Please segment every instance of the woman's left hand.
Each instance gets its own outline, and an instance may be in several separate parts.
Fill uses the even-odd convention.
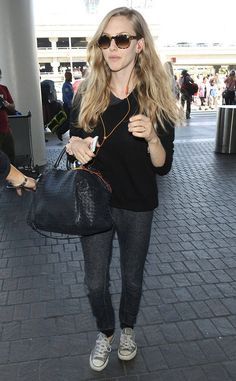
[[[146,116],[142,114],[132,116],[129,120],[128,129],[128,131],[132,133],[133,136],[143,138],[149,143],[153,142],[157,142],[159,139],[157,135],[153,125],[149,117]]]
[[[23,187],[17,187],[16,185],[16,191],[19,196],[23,195],[22,194],[22,190],[30,191],[30,190],[34,191],[36,190],[37,182],[34,178],[28,177],[26,177],[27,180],[25,186]]]

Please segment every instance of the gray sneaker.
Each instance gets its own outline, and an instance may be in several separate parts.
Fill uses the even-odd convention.
[[[109,360],[109,356],[111,351],[111,345],[110,345],[113,340],[113,337],[111,341],[110,342],[106,335],[100,332],[97,337],[97,339],[94,347],[90,355],[90,366],[93,370],[98,371],[102,371],[107,365]]]
[[[137,345],[135,341],[135,336],[134,332],[132,328],[124,328],[121,333],[119,346],[118,351],[118,355],[119,359],[127,361],[132,359],[136,356],[137,352]]]

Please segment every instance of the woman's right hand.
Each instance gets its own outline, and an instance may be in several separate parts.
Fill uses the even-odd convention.
[[[84,139],[77,137],[74,136],[70,138],[69,142],[66,146],[66,151],[69,155],[73,155],[81,164],[86,164],[90,161],[95,157],[95,154],[92,152],[90,147],[93,140],[93,138],[92,137],[88,137]]]

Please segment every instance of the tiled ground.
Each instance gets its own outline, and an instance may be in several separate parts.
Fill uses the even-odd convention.
[[[99,374],[89,370],[88,357],[96,335],[96,327],[92,317],[83,284],[83,261],[79,241],[46,239],[33,232],[26,224],[25,219],[30,198],[29,192],[19,199],[13,191],[1,189],[0,194],[1,219],[0,224],[0,377],[0,381],[76,381],[93,380],[140,381],[236,381],[236,155],[215,155],[213,141],[177,143],[173,171],[168,176],[158,179],[160,191],[160,206],[154,217],[150,249],[145,269],[143,297],[136,331],[139,350],[136,359],[126,364],[119,361],[116,353],[117,339],[107,368]],[[111,287],[116,310],[119,302],[120,280],[118,244],[114,241],[114,255],[111,266]],[[60,146],[47,148],[51,163]]]

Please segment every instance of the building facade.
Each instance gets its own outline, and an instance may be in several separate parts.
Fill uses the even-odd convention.
[[[122,6],[134,7],[142,13],[149,22],[150,30],[156,42],[159,32],[159,27],[153,14],[153,8],[154,4],[152,0],[114,1],[109,6],[107,1],[97,0],[85,0],[76,3],[78,11],[76,15],[71,14],[67,17],[66,13],[62,18],[60,9],[55,9],[51,11],[52,17],[46,14],[44,18],[36,18],[36,26],[37,46],[39,67],[41,79],[49,76],[60,79],[65,70],[71,70],[75,77],[81,75],[80,72],[86,65],[86,49],[88,41],[95,32],[98,24],[106,12],[115,7]],[[73,8],[73,0],[71,4]]]
[[[156,9],[156,3],[151,0],[129,0],[119,1],[113,0],[112,4],[104,0],[83,0],[74,2],[74,7],[77,11],[73,13],[73,0],[70,0],[71,8],[67,9],[63,13],[60,8],[54,8],[46,12],[43,18],[36,19],[36,25],[37,47],[39,67],[41,79],[52,78],[55,82],[56,86],[60,87],[64,77],[65,70],[69,70],[73,73],[74,79],[80,78],[82,70],[86,67],[86,49],[88,41],[94,33],[101,18],[112,8],[119,6],[124,6],[133,7],[141,12],[147,21],[154,39],[158,52],[162,61],[172,61],[176,73],[186,68],[195,74],[220,73],[224,74],[229,70],[236,67],[236,44],[230,44],[226,45],[218,42],[212,43],[203,43],[177,42],[173,44],[163,43],[164,39],[158,20]]]

